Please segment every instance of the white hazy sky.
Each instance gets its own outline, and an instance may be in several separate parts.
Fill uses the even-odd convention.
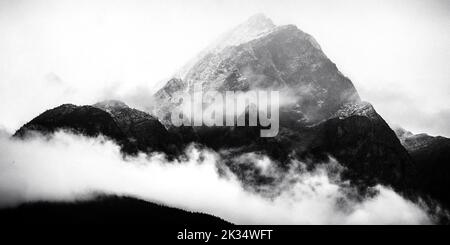
[[[450,0],[370,0],[366,1],[354,0],[333,1],[269,0],[240,1],[234,0],[129,0],[125,1],[81,0],[74,1],[58,0],[0,0],[0,126],[12,131],[44,110],[65,102],[84,104],[94,103],[106,91],[125,91],[152,89],[159,85],[185,63],[222,33],[243,21],[253,14],[262,12],[272,19],[277,25],[294,24],[315,37],[331,60],[336,63],[340,70],[353,81],[363,99],[371,102],[383,117],[391,124],[398,124],[417,133],[423,132],[450,136],[450,107],[447,102],[450,91],[450,71],[448,64],[450,57]]]

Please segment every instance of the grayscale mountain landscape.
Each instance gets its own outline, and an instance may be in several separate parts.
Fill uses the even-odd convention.
[[[139,222],[157,224],[374,224],[448,224],[450,204],[450,138],[412,133],[406,128],[395,126],[377,112],[377,107],[363,96],[352,81],[327,54],[314,37],[293,24],[277,25],[267,16],[261,13],[252,16],[220,36],[166,79],[159,88],[146,99],[147,103],[136,106],[137,94],[126,97],[111,94],[93,103],[76,104],[69,100],[32,116],[13,132],[1,131],[0,200],[0,222],[37,223],[104,223]],[[207,91],[227,92],[280,91],[279,132],[275,137],[260,137],[260,130],[265,126],[173,126],[170,115],[179,105],[173,100],[178,93],[191,93],[196,85]],[[247,117],[251,105],[238,116]]]

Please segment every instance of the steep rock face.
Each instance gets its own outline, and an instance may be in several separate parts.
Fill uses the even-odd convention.
[[[256,14],[243,23],[229,31],[225,33],[221,36],[204,50],[200,52],[197,56],[187,63],[187,64],[174,76],[184,80],[186,77],[186,73],[190,71],[195,64],[209,54],[222,52],[221,51],[225,48],[229,46],[236,46],[254,39],[263,34],[271,30],[276,27],[272,21],[263,14]]]
[[[358,96],[351,82],[340,73],[332,62],[327,58],[313,38],[292,25],[275,27],[272,31],[271,31],[255,39],[237,46],[230,46],[218,53],[213,53],[198,62],[189,72],[184,80],[191,84],[202,83],[205,89],[232,90],[237,90],[257,88],[267,88],[278,89],[287,88],[304,89],[310,87],[321,91],[317,91],[320,99],[325,99],[336,96],[337,101],[349,102],[348,100]]]
[[[421,191],[425,194],[434,199],[440,201],[446,208],[450,208],[450,139],[443,137],[434,137],[424,134],[418,134],[416,135],[401,128],[397,128],[395,131],[400,140],[411,156],[417,168],[417,173],[414,177],[414,185],[416,189]]]
[[[259,13],[252,16],[243,23],[239,25],[231,30],[227,32],[222,36],[207,49],[208,52],[214,52],[216,53],[221,51],[225,48],[229,46],[236,46],[247,42],[257,38],[262,35],[270,31],[277,26],[268,17],[263,14]]]
[[[300,160],[312,168],[315,164],[328,162],[330,156],[339,161],[346,169],[343,174],[344,178],[351,181],[355,185],[362,188],[380,183],[404,190],[410,187],[409,179],[415,175],[415,169],[408,154],[386,122],[379,116],[369,103],[359,109],[349,112],[349,108],[341,108],[346,112],[345,117],[342,113],[336,116],[315,125],[306,127],[286,123],[281,127],[278,136],[271,138],[260,138],[260,127],[193,127],[191,132],[184,129],[184,132],[189,132],[192,140],[212,148],[221,153],[224,159],[231,159],[225,163],[246,182],[250,184],[268,183],[266,179],[257,172],[248,171],[248,165],[242,164],[237,165],[233,162],[234,158],[246,153],[259,153],[269,156],[281,169],[288,169],[293,159]],[[170,131],[175,130],[180,128],[171,128]]]
[[[255,26],[255,21],[262,21],[265,28],[256,28],[247,39],[234,38],[240,31],[231,31],[227,40],[241,40],[237,42],[214,44],[218,48],[207,50],[190,68],[183,77],[170,80],[155,96],[158,105],[155,113],[171,131],[176,130],[170,126],[169,115],[175,105],[170,99],[177,92],[191,91],[194,85],[202,85],[203,90],[234,91],[245,91],[262,89],[279,91],[282,99],[289,98],[290,102],[282,104],[280,110],[280,132],[275,138],[259,138],[260,127],[194,127],[190,130],[182,129],[190,138],[219,151],[225,152],[225,158],[231,158],[239,154],[251,152],[265,153],[281,166],[286,167],[293,158],[312,163],[324,160],[329,156],[334,157],[348,168],[347,176],[351,180],[369,185],[380,183],[400,187],[405,185],[404,178],[412,172],[411,160],[391,129],[369,103],[362,102],[352,82],[341,73],[333,62],[329,60],[313,37],[292,25],[280,26],[272,26],[266,18],[258,17],[237,27],[236,30],[248,30]],[[239,166],[232,166],[237,174],[243,171]],[[258,179],[258,176],[243,176],[243,178]]]
[[[172,103],[172,99],[178,92],[182,92],[187,91],[188,88],[186,83],[184,83],[181,79],[173,78],[167,82],[165,86],[154,94],[155,101],[155,105],[156,105],[153,109],[152,113],[157,116],[166,127],[171,127],[170,113],[169,112],[173,111],[175,105]]]
[[[353,177],[361,176],[361,180],[369,185],[373,185],[379,183],[392,186],[401,189],[407,188],[411,184],[407,181],[416,173],[410,157],[386,122],[378,115],[371,105],[368,105],[361,110],[344,117],[336,117],[326,121],[319,126],[320,130],[319,137],[315,139],[314,143],[313,152],[325,152],[329,153],[350,169],[349,175]]]
[[[201,84],[204,90],[233,91],[244,91],[262,89],[276,90],[281,92],[283,96],[293,97],[296,102],[289,106],[300,108],[303,118],[309,122],[315,123],[328,118],[343,105],[349,103],[356,103],[360,101],[359,96],[350,80],[341,74],[334,63],[327,58],[313,37],[303,32],[293,25],[289,25],[270,28],[257,35],[247,42],[231,45],[213,52],[209,52],[196,62],[186,74],[183,79],[171,79],[155,96],[157,102],[165,108],[169,108],[171,96],[177,91],[189,91],[193,86]],[[161,118],[166,118],[167,111],[157,110],[156,115]],[[226,43],[218,46],[224,47]]]

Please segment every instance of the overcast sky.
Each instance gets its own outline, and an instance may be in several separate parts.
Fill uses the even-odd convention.
[[[315,37],[331,60],[336,63],[339,69],[352,80],[364,100],[371,102],[382,116],[391,124],[398,124],[416,133],[426,132],[435,135],[439,134],[450,137],[450,108],[447,101],[450,91],[450,71],[448,64],[450,57],[450,0],[402,0],[338,1],[328,0],[316,1],[256,0],[252,1],[222,0],[165,0],[129,1],[0,0],[0,126],[12,131],[44,110],[66,102],[81,104],[93,103],[99,98],[99,94],[109,90],[125,92],[134,90],[153,89],[161,84],[186,62],[221,34],[256,13],[264,13],[278,25],[294,24]]]

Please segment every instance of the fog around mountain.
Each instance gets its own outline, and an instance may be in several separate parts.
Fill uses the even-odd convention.
[[[448,29],[450,7],[446,0],[420,1],[416,0],[372,1],[354,1],[348,0],[338,3],[331,0],[313,1],[261,1],[190,1],[188,5],[183,1],[136,1],[111,3],[107,1],[1,1],[0,6],[0,99],[1,124],[11,132],[41,111],[62,103],[91,104],[113,96],[135,107],[149,107],[149,95],[165,84],[168,78],[225,32],[256,13],[265,13],[277,25],[294,24],[317,39],[325,53],[336,63],[341,71],[352,80],[362,97],[371,102],[383,117],[391,124],[399,124],[416,133],[426,132],[435,135],[450,136],[449,109],[447,101],[449,72],[447,65],[450,53],[448,44],[450,40]]]
[[[447,93],[449,89],[447,79],[448,37],[447,28],[449,4],[437,0],[426,8],[419,2],[413,1],[404,9],[400,0],[384,4],[374,1],[362,5],[355,1],[347,1],[348,9],[327,0],[316,3],[301,1],[250,3],[198,1],[187,5],[182,1],[117,2],[112,4],[100,0],[93,2],[76,1],[0,3],[0,38],[1,66],[0,74],[0,208],[36,201],[71,201],[90,199],[98,193],[129,196],[186,210],[211,214],[237,224],[427,224],[447,222],[449,215],[440,207],[449,208],[447,166],[450,139],[413,134],[407,131],[446,135],[449,131]],[[205,88],[222,92],[230,90],[248,93],[261,89],[281,91],[280,124],[275,138],[260,138],[257,127],[175,127],[167,120],[176,105],[172,99],[178,93],[187,91],[200,84]],[[209,108],[222,108],[219,102]]]
[[[429,224],[433,222],[433,217],[426,206],[413,203],[386,187],[379,185],[373,189],[377,192],[372,196],[358,196],[348,183],[341,181],[339,176],[341,165],[331,158],[328,164],[318,165],[314,171],[305,171],[300,174],[294,170],[290,176],[279,176],[279,172],[267,157],[251,154],[242,157],[249,159],[268,176],[283,179],[278,185],[269,187],[261,192],[245,188],[235,175],[221,164],[221,160],[214,151],[200,149],[193,146],[187,149],[187,158],[183,161],[168,162],[162,153],[147,157],[143,154],[136,157],[122,158],[117,145],[103,137],[89,138],[59,131],[51,139],[39,137],[27,140],[10,139],[6,134],[0,136],[0,207],[14,206],[25,202],[48,201],[64,201],[87,200],[97,193],[124,195],[187,210],[212,214],[237,224]],[[302,162],[296,162],[297,166],[301,166]]]

